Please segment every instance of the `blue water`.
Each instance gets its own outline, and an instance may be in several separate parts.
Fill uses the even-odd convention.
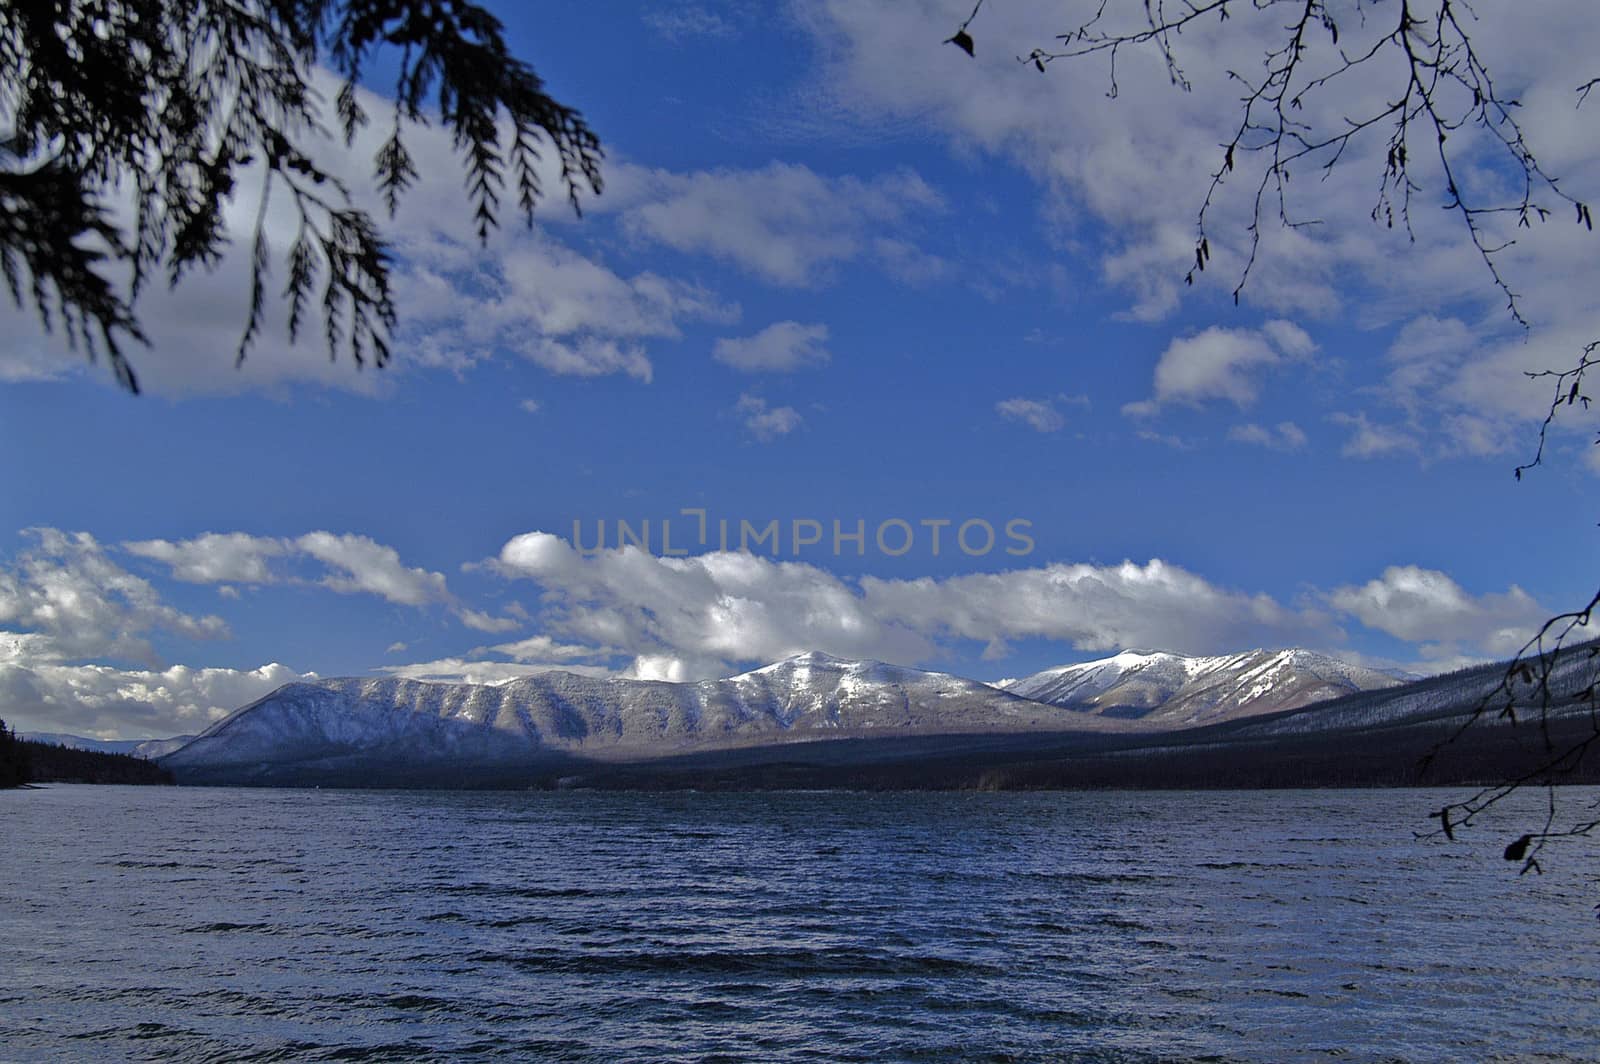
[[[1592,1059],[1600,1055],[1599,842],[1579,842],[1554,853],[1549,874],[1519,879],[1497,855],[1507,839],[1492,830],[1455,845],[1412,837],[1444,794],[1410,791],[1056,794],[836,794],[386,793],[61,786],[0,793],[0,1059],[685,1060],[1381,1060]]]

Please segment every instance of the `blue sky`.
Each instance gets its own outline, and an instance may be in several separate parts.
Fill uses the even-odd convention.
[[[960,4],[543,5],[535,22],[504,5],[513,46],[603,137],[608,189],[578,219],[552,198],[531,231],[514,225],[477,247],[446,140],[416,130],[425,177],[392,223],[402,321],[391,368],[360,371],[307,339],[290,348],[278,313],[242,371],[231,365],[246,293],[240,260],[140,303],[155,344],[133,356],[149,395],[131,399],[8,303],[0,355],[0,446],[13,458],[0,509],[0,710],[26,728],[132,735],[189,731],[296,675],[383,674],[493,681],[552,666],[683,680],[720,675],[809,648],[997,678],[1136,646],[1205,653],[1294,644],[1425,670],[1509,653],[1548,612],[1586,602],[1595,569],[1593,422],[1564,417],[1544,469],[1516,484],[1510,469],[1531,454],[1546,392],[1522,371],[1570,364],[1594,331],[1593,243],[1561,225],[1526,234],[1505,256],[1533,327],[1524,333],[1431,190],[1413,243],[1367,219],[1384,144],[1361,144],[1328,182],[1308,182],[1295,207],[1328,223],[1309,230],[1272,229],[1238,307],[1229,296],[1245,258],[1240,196],[1223,196],[1211,269],[1183,285],[1205,178],[1234,113],[1220,69],[1248,62],[1267,22],[1231,38],[1193,37],[1192,93],[1176,91],[1150,58],[1128,57],[1113,101],[1100,64],[1055,64],[1042,76],[1013,60],[1060,29],[1058,7],[987,9],[974,25],[977,59],[940,44],[967,13]],[[1528,103],[1530,136],[1576,194],[1600,199],[1600,169],[1569,97],[1598,41],[1577,4],[1553,7],[1546,26],[1484,24],[1493,60]],[[652,522],[655,551],[573,552],[573,530],[617,523]],[[779,555],[717,551],[716,521],[780,524]],[[963,521],[996,530],[995,548],[965,553],[950,541]],[[370,144],[326,149],[354,177],[367,172]],[[794,522],[818,521],[823,542],[794,549]],[[1009,555],[1008,521],[1022,521],[1031,549]],[[833,550],[833,523],[867,537]],[[662,557],[661,523],[688,555]],[[1485,154],[1474,180],[1503,179]]]

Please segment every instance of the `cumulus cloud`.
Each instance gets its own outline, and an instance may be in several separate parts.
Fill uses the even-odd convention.
[[[487,633],[501,633],[514,631],[523,626],[523,621],[516,616],[496,617],[489,613],[461,607],[456,612],[462,623],[471,629]]]
[[[689,321],[728,322],[737,317],[738,308],[721,302],[705,289],[646,271],[627,277],[537,232],[517,238],[497,256],[464,255],[457,241],[434,233],[401,243],[407,262],[397,284],[397,297],[408,309],[406,340],[415,359],[453,369],[465,369],[501,350],[515,353],[554,374],[587,377],[622,373],[648,383],[654,374],[645,341],[681,336],[680,324]]]
[[[130,352],[144,390],[167,394],[232,393],[261,389],[279,392],[295,386],[333,387],[375,396],[393,393],[397,376],[416,369],[460,373],[502,353],[521,357],[557,375],[624,375],[648,382],[653,374],[649,343],[677,337],[686,321],[731,322],[739,311],[702,287],[648,271],[622,273],[566,244],[558,235],[564,208],[555,202],[532,230],[507,224],[482,247],[474,239],[470,206],[461,192],[459,158],[447,130],[410,126],[405,133],[419,172],[401,210],[392,220],[372,187],[371,160],[389,131],[367,126],[348,149],[337,136],[307,135],[305,145],[355,192],[355,203],[378,217],[396,253],[391,280],[400,320],[393,337],[393,366],[387,372],[360,371],[346,355],[330,360],[319,328],[304,329],[297,344],[288,335],[286,305],[269,303],[260,336],[241,367],[226,355],[236,347],[247,317],[254,192],[262,184],[259,166],[245,168],[236,184],[245,193],[225,206],[224,221],[230,247],[213,269],[191,272],[177,288],[153,287],[140,298],[140,316],[153,343]],[[26,319],[0,352],[0,380],[40,379],[82,370],[83,356]],[[292,245],[299,221],[290,196],[272,197],[264,216],[268,246],[281,250]],[[547,190],[563,187],[554,153],[544,153],[537,178]],[[313,85],[330,101],[341,80],[322,70],[313,72]],[[362,89],[357,100],[370,113],[385,113],[391,103]],[[608,160],[607,179],[625,176],[629,166]],[[509,202],[501,206],[508,221],[517,209]]]
[[[769,442],[796,430],[804,423],[804,419],[793,407],[787,406],[770,407],[764,398],[747,393],[740,396],[734,408],[736,414],[740,416],[747,430],[757,439],[763,442]]]
[[[584,555],[553,533],[531,532],[506,542],[493,566],[509,578],[534,580],[544,591],[547,608],[544,625],[583,644],[610,647],[633,658],[636,674],[660,676],[675,668],[684,679],[723,675],[731,662],[767,662],[814,648],[846,656],[912,661],[930,656],[932,644],[907,628],[875,618],[858,591],[826,571],[807,564],[780,561],[740,552],[716,552],[690,557],[657,557],[631,546]]]
[[[199,730],[228,712],[301,674],[276,663],[252,670],[167,666],[159,662],[148,638],[156,631],[200,641],[227,637],[229,630],[220,617],[191,615],[167,604],[149,582],[121,567],[92,535],[45,528],[30,531],[34,544],[0,571],[0,709],[10,725],[25,730],[63,731],[104,737],[121,736],[162,737]],[[104,660],[138,663],[133,669],[105,664]]]
[[[450,597],[443,574],[403,565],[396,550],[365,536],[318,531],[306,534],[295,541],[295,547],[323,563],[332,571],[319,582],[337,592],[374,594],[396,604],[415,606],[448,601]]]
[[[29,531],[35,545],[18,556],[9,568],[0,569],[0,626],[8,630],[8,646],[26,660],[56,662],[81,659],[107,658],[154,663],[156,659],[147,636],[159,630],[192,639],[218,639],[230,633],[220,616],[193,616],[165,603],[151,583],[119,566],[91,534],[42,528]]]
[[[823,345],[828,341],[829,331],[826,325],[784,321],[772,324],[751,337],[719,339],[714,345],[713,356],[717,361],[744,372],[786,372],[827,363],[832,356]]]
[[[1310,593],[1296,604],[1224,586],[1161,559],[1112,565],[1062,563],[991,573],[907,579],[844,579],[817,566],[744,552],[714,552],[688,557],[659,557],[632,546],[585,553],[551,532],[531,532],[509,540],[487,567],[513,580],[530,579],[541,588],[546,608],[539,637],[473,651],[553,668],[565,661],[594,662],[616,655],[631,661],[622,674],[693,680],[815,649],[842,656],[917,663],[947,652],[951,643],[971,642],[996,658],[1015,640],[1047,640],[1089,653],[1143,647],[1191,653],[1224,653],[1255,646],[1338,646],[1346,641],[1345,620],[1416,645],[1419,656],[1440,661],[1510,654],[1547,613],[1519,587],[1500,594],[1470,595],[1444,572],[1398,565],[1369,583]]]
[[[486,632],[511,632],[523,623],[516,614],[502,618],[467,607],[449,590],[444,574],[404,564],[397,550],[366,536],[318,530],[293,538],[255,536],[244,533],[208,533],[186,540],[129,541],[121,545],[131,554],[165,564],[177,580],[196,583],[315,584],[342,594],[371,594],[393,604],[415,607],[448,606],[467,627]]]
[[[543,589],[547,608],[542,625],[585,646],[603,646],[632,658],[631,674],[695,679],[725,674],[733,664],[764,663],[806,650],[910,663],[935,657],[943,639],[971,640],[1000,649],[1008,639],[1057,639],[1083,651],[1142,646],[1197,652],[1334,639],[1338,631],[1325,611],[1285,607],[1268,596],[1229,591],[1162,560],[1107,566],[1057,564],[1038,568],[937,579],[846,581],[817,566],[737,552],[715,552],[689,557],[656,557],[632,546],[585,554],[554,533],[533,532],[510,539],[491,566],[508,578],[533,580]]]
[[[1464,644],[1488,656],[1507,656],[1516,652],[1539,625],[1551,615],[1521,588],[1513,585],[1505,592],[1474,596],[1444,572],[1410,565],[1388,567],[1379,578],[1362,585],[1343,586],[1328,593],[1327,600],[1332,607],[1355,617],[1367,626],[1408,641],[1445,645]]]
[[[701,253],[730,262],[778,285],[805,287],[823,282],[832,267],[854,260],[879,257],[892,269],[917,261],[916,249],[904,240],[904,231],[915,216],[940,213],[944,199],[914,172],[902,171],[867,179],[823,176],[803,165],[774,162],[760,169],[703,171],[685,174],[654,170],[628,179],[636,187],[623,189],[623,198],[633,200],[622,211],[624,227],[637,237],[687,252]],[[899,233],[892,245],[876,245],[872,234],[881,228]]]
[[[971,12],[952,5],[865,5],[846,0],[817,0],[799,9],[823,65],[806,99],[816,109],[850,115],[867,130],[893,131],[908,125],[944,136],[955,152],[1002,158],[1035,180],[1045,230],[1082,259],[1135,321],[1165,321],[1179,310],[1225,304],[1253,252],[1255,265],[1241,294],[1243,303],[1286,318],[1347,320],[1370,335],[1367,372],[1390,375],[1383,388],[1365,392],[1376,404],[1397,403],[1409,416],[1425,404],[1431,415],[1417,429],[1419,452],[1490,454],[1547,410],[1551,396],[1523,373],[1573,365],[1600,313],[1591,237],[1572,223],[1516,229],[1514,215],[1486,220],[1488,243],[1516,238],[1497,258],[1533,329],[1516,327],[1458,217],[1436,210],[1414,210],[1411,231],[1372,220],[1372,186],[1385,165],[1387,130],[1374,128],[1342,150],[1338,168],[1324,175],[1310,157],[1297,166],[1283,207],[1294,228],[1278,226],[1271,203],[1253,249],[1249,224],[1262,156],[1246,152],[1217,189],[1208,180],[1239,123],[1239,107],[1230,72],[1259,70],[1265,50],[1283,45],[1284,26],[1276,4],[1247,5],[1224,22],[1200,19],[1171,40],[1191,91],[1178,90],[1154,45],[1118,51],[1114,101],[1106,54],[1052,63],[1044,76],[1018,78],[1014,59],[1072,28],[1073,15],[1036,3],[986,7],[974,26],[978,56],[955,64],[937,48],[906,48],[931,22],[956,25]],[[1576,7],[1541,9],[1538,19],[1510,4],[1478,13],[1469,31],[1500,86],[1516,85],[1517,117],[1547,172],[1590,189],[1579,197],[1592,202],[1600,148],[1583,130],[1571,89],[1588,81],[1600,40],[1600,25]],[[1200,379],[1171,378],[1175,399],[1249,404],[1272,358],[1305,357],[1304,344],[1263,327],[1262,344],[1178,353],[1199,357]],[[1395,86],[1370,77],[1330,94],[1309,93],[1294,117],[1330,132],[1369,105],[1381,111]],[[1339,43],[1311,42],[1303,69],[1308,78],[1330,71],[1341,47],[1356,55],[1385,26],[1344,18]],[[1504,168],[1485,154],[1494,138],[1454,138],[1463,164],[1457,176],[1482,189],[1501,181]],[[1208,194],[1209,267],[1182,283],[1195,254],[1194,218]],[[1141,29],[1142,6],[1106,5],[1095,30]],[[1410,170],[1437,197],[1446,193],[1436,162],[1418,157]],[[1556,429],[1566,439],[1593,430],[1597,417],[1563,417]],[[1153,399],[1129,412],[1154,411]]]
[[[1095,651],[1139,647],[1199,653],[1262,645],[1285,645],[1328,638],[1335,630],[1324,613],[1287,608],[1266,595],[1251,595],[1222,588],[1177,566],[1155,559],[1145,564],[1126,562],[1119,565],[1059,564],[1000,573],[895,581],[866,577],[860,583],[873,614],[932,635],[945,634],[981,641],[1041,638],[1064,641],[1081,650]]]
[[[1015,397],[995,403],[995,409],[1003,418],[1021,422],[1042,433],[1059,431],[1066,423],[1064,417],[1051,400],[1038,400],[1021,397]]]
[[[270,559],[283,556],[291,549],[286,542],[242,533],[206,533],[186,541],[149,540],[123,542],[122,547],[130,553],[166,564],[175,580],[193,583],[226,583],[265,584],[273,579],[268,563]]]
[[[162,738],[199,732],[235,709],[261,697],[285,683],[317,677],[273,662],[252,670],[174,666],[158,669],[122,669],[100,665],[70,665],[8,661],[0,654],[0,703],[6,706],[7,721],[21,730],[55,731],[104,738]]]
[[[151,540],[126,542],[121,546],[132,554],[167,564],[174,578],[187,582],[264,584],[293,581],[293,576],[270,567],[272,559],[300,557],[321,561],[323,568],[316,582],[339,593],[371,593],[396,604],[417,606],[451,600],[443,574],[404,566],[397,551],[366,536],[315,531],[293,539],[255,536],[244,533],[207,533],[185,541]]]
[[[1193,335],[1173,340],[1160,357],[1154,375],[1154,396],[1149,400],[1127,406],[1124,411],[1137,417],[1155,412],[1163,404],[1176,402],[1197,405],[1213,399],[1229,400],[1241,408],[1254,404],[1260,392],[1259,372],[1288,359],[1303,358],[1315,350],[1315,345],[1304,331],[1289,321],[1275,320],[1256,330],[1213,326]]]
[[[584,553],[554,533],[532,532],[511,539],[483,569],[539,588],[539,618],[510,603],[484,630],[537,625],[535,633],[429,661],[383,666],[380,671],[411,678],[496,683],[555,669],[602,675],[694,681],[811,650],[914,664],[944,656],[963,644],[981,648],[986,660],[1004,656],[1013,642],[1037,639],[1092,653],[1139,646],[1200,654],[1294,644],[1334,647],[1344,642],[1343,620],[1415,645],[1420,657],[1439,663],[1512,653],[1548,612],[1522,589],[1473,595],[1443,572],[1412,565],[1391,567],[1375,580],[1307,594],[1295,603],[1223,586],[1162,559],[1106,565],[1065,562],[999,572],[903,579],[842,577],[815,565],[743,551],[663,558],[632,546]],[[158,735],[197,730],[238,706],[304,674],[277,663],[251,670],[168,666],[153,661],[147,635],[160,629],[198,640],[227,633],[220,619],[192,617],[162,602],[150,583],[118,566],[92,536],[39,530],[36,545],[0,574],[0,695],[13,722],[39,730]],[[437,574],[404,566],[393,551],[365,538],[323,534],[283,541],[326,568],[319,583],[411,604],[439,603],[448,594]],[[280,579],[278,569],[251,570],[238,538],[217,534],[145,552],[191,579],[249,572],[266,584]],[[96,659],[142,657],[150,663],[127,669]],[[269,555],[283,566],[296,555]]]
[[[562,643],[544,633],[507,643],[474,648],[463,656],[450,656],[429,661],[379,667],[378,671],[408,679],[495,685],[551,671],[565,671],[591,676],[632,675],[631,669],[616,669],[608,662],[618,654],[614,648]]]

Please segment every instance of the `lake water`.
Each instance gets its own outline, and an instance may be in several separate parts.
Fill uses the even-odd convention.
[[[1600,1055],[1600,841],[1561,846],[1545,876],[1520,878],[1499,857],[1505,834],[1478,831],[1464,844],[1414,839],[1443,792],[919,794],[815,793],[708,794],[347,792],[61,786],[0,794],[0,1059],[937,1060],[1464,1060],[1593,1059]]]

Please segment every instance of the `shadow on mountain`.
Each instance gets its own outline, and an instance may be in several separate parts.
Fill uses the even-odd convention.
[[[437,788],[809,789],[1254,788],[1390,786],[1480,784],[1525,776],[1597,731],[1582,685],[1591,666],[1586,655],[1560,674],[1551,705],[1524,708],[1521,725],[1488,718],[1462,727],[1504,676],[1504,665],[1485,666],[1289,710],[1182,730],[1148,731],[1105,730],[1107,723],[1069,712],[1049,718],[1055,725],[958,732],[947,718],[865,735],[848,729],[716,737],[695,750],[641,757],[639,747],[562,750],[528,737],[508,746],[483,723],[428,713],[374,713],[386,732],[365,725],[343,736],[330,733],[323,705],[334,693],[322,688],[263,703],[274,715],[253,722],[248,707],[162,762],[185,784]],[[1560,782],[1600,783],[1600,767],[1592,757],[1561,772]],[[1002,721],[1032,721],[1012,700]],[[207,761],[207,745],[236,755]],[[334,716],[341,727],[357,717]]]

